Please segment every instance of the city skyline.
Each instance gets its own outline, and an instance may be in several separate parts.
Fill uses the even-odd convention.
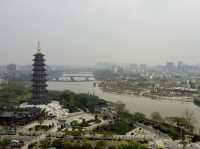
[[[200,0],[89,0],[0,0],[0,113],[0,149],[20,148],[25,149],[124,149],[170,148],[175,149],[200,149],[200,44],[199,40],[200,34]]]

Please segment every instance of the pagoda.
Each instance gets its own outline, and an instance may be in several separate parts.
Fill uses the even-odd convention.
[[[36,105],[43,104],[47,104],[48,102],[47,82],[47,78],[46,67],[45,63],[44,54],[41,53],[41,50],[38,43],[37,53],[35,55],[34,53],[33,66],[32,72],[33,70],[32,77],[32,98],[30,103]]]

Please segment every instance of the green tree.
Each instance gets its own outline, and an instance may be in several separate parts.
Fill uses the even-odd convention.
[[[84,127],[88,127],[89,125],[87,121],[83,118],[82,121],[81,126]]]
[[[115,145],[112,145],[107,148],[109,149],[117,149]]]
[[[155,112],[151,113],[151,119],[155,121],[159,122],[163,121],[163,119],[159,112]]]
[[[82,145],[82,149],[93,149],[92,145],[91,144],[91,143],[86,142]]]
[[[115,104],[115,109],[118,114],[120,114],[125,111],[125,104],[120,101],[117,101]]]
[[[189,109],[186,109],[183,116],[185,118],[186,124],[185,128],[191,131],[193,131],[194,127],[195,120],[194,113],[193,112],[188,110]]]
[[[58,148],[62,148],[62,143],[63,143],[61,139],[55,139],[54,141],[53,139],[52,145],[53,147]]]
[[[74,145],[73,143],[73,149],[82,149],[82,147],[79,143],[75,143]]]
[[[107,145],[105,141],[98,141],[95,146],[95,149],[106,149]]]
[[[122,144],[118,146],[118,149],[147,149],[147,147],[135,142],[130,142],[126,144]]]
[[[95,121],[98,122],[99,120],[98,115],[95,115]]]
[[[66,149],[73,149],[73,147],[72,143],[68,142],[69,141],[64,141],[63,144],[63,148]]]
[[[75,130],[71,132],[71,135],[74,136],[81,136],[81,131],[79,130]]]
[[[133,116],[133,117],[135,121],[140,121],[138,122],[144,121],[145,118],[146,120],[146,116],[142,113],[136,112]]]
[[[28,145],[28,149],[32,149],[37,146],[37,142],[34,142]]]
[[[51,147],[51,141],[49,139],[45,139],[45,140],[40,141],[39,146],[41,149],[47,149]]]
[[[5,149],[10,145],[11,141],[8,139],[2,139],[4,140],[0,140],[0,149]]]

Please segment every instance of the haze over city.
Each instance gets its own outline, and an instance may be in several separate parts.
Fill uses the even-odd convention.
[[[85,64],[83,65],[94,64],[99,61],[118,62],[122,62],[155,64],[164,63],[167,61],[175,61],[182,60],[194,64],[199,62],[200,48],[199,40],[200,30],[199,28],[200,22],[199,18],[200,14],[200,1],[196,0],[124,0],[62,0],[58,1],[52,0],[36,0],[32,1],[22,0],[1,0],[0,3],[0,37],[1,41],[0,48],[1,53],[0,60],[1,64],[15,63],[20,64],[31,64],[31,58],[36,49],[36,44],[39,39],[41,46],[48,58],[48,64],[69,64],[76,65]]]
[[[0,0],[0,103],[0,149],[200,149],[200,37],[200,0]]]

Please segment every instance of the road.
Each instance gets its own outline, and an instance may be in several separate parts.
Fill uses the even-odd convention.
[[[32,143],[37,142],[44,139],[49,135],[47,134],[56,133],[58,129],[56,124],[54,122],[54,127],[47,132],[43,133],[37,137],[28,142],[24,143],[26,144],[20,149],[28,149],[28,146]]]
[[[143,125],[145,124],[137,123],[136,126],[139,127],[144,128],[142,129],[147,130],[152,133],[156,135],[156,138],[154,139],[165,139],[172,140],[167,134],[163,133],[162,132],[158,130],[153,128],[154,127]]]
[[[138,123],[137,126],[138,127],[140,127],[152,133],[152,134],[156,134],[154,140],[159,140],[164,141],[162,140],[167,140],[169,141],[164,143],[171,149],[182,149],[182,146],[176,142],[171,139],[168,135],[161,132],[151,127],[143,125]],[[69,138],[73,138],[74,141],[74,139],[81,140],[89,139],[94,140],[127,140],[133,140],[134,138],[130,136],[129,138],[127,135],[120,135],[122,136],[117,135],[116,136],[110,137],[106,137],[88,136],[90,137],[82,136],[74,138],[72,137],[74,136],[69,136]],[[31,141],[28,141],[24,143],[27,144],[23,146],[22,149],[28,149],[28,147],[31,143],[36,142],[37,142],[46,138],[49,134],[56,134],[57,130],[57,125],[54,125],[56,126],[47,132],[41,134],[37,137],[33,137]],[[196,144],[191,144],[191,145],[186,147],[186,149],[200,149],[200,145]],[[51,138],[55,138],[55,136],[54,135],[50,135],[53,137]]]
[[[183,147],[179,144],[171,139],[167,134],[160,132],[160,131],[153,128],[149,126],[144,125],[139,123],[137,123],[137,126],[149,131],[152,133],[156,134],[155,140],[167,140],[165,139],[169,140],[169,143],[167,143],[170,149],[182,149]],[[200,149],[200,145],[198,144],[193,143],[193,144],[187,146],[186,149]]]

